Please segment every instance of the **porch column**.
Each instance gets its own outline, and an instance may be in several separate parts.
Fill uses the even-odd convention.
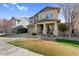
[[[35,24],[35,28],[34,32],[37,33],[37,24]]]
[[[43,24],[43,34],[46,35],[47,35],[47,31],[46,24]]]
[[[54,26],[53,35],[58,36],[58,26],[56,21],[54,24]]]

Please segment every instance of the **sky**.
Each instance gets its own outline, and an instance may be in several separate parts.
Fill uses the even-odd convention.
[[[5,18],[10,19],[12,16],[17,17],[31,17],[32,16],[42,9],[47,6],[56,7],[58,7],[58,4],[56,3],[0,3],[0,18]],[[59,16],[60,19],[64,19],[64,18],[61,13]]]

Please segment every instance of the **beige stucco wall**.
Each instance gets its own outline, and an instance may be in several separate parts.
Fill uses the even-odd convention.
[[[36,29],[37,28],[37,29],[36,31],[35,29],[35,25],[28,27],[28,32],[31,34],[36,32],[37,30],[37,33],[41,32],[40,31],[40,26],[37,25]]]
[[[31,35],[34,31],[35,26],[31,26],[29,28],[28,26],[28,31]]]
[[[58,19],[58,13],[57,9],[53,9],[51,10],[47,10],[42,12],[38,14],[38,19],[39,21],[41,16],[44,17],[46,13],[52,13],[53,15],[52,19]]]

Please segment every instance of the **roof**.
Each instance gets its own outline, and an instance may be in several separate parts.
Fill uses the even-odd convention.
[[[32,26],[37,23],[42,22],[53,21],[58,21],[56,22],[60,23],[60,19],[53,19],[49,20],[47,19],[43,19],[35,23],[27,25],[30,26]]]
[[[15,26],[11,28],[14,29],[25,28],[24,26],[20,25],[19,26]]]
[[[12,20],[16,20],[15,16],[14,18],[13,16],[10,21]]]
[[[46,7],[44,8],[33,16],[31,17],[29,18],[31,18],[37,15],[43,11],[46,10],[53,9],[57,9],[59,13],[60,9],[59,7]]]
[[[58,19],[52,19],[54,20],[50,19],[51,20],[45,19],[43,19],[35,23],[43,22],[50,21],[55,21],[60,22],[60,20]]]

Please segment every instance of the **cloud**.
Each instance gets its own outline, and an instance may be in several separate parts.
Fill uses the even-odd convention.
[[[11,3],[11,4],[15,5],[13,6],[12,7],[6,4],[3,4],[4,7],[9,8],[12,10],[16,9],[15,8],[14,6],[16,6],[18,10],[23,11],[27,11],[28,9],[29,8],[22,5],[21,6],[16,3]]]
[[[19,10],[22,11],[27,11],[29,9],[27,7],[16,5]]]
[[[12,3],[10,4],[17,5],[17,3],[16,3]]]
[[[3,4],[4,7],[8,8],[10,7],[6,4]]]

